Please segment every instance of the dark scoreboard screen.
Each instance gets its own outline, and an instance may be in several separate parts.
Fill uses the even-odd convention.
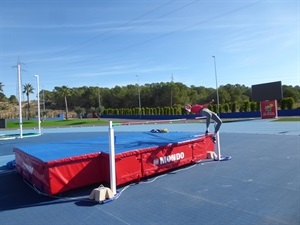
[[[282,86],[281,81],[277,81],[277,82],[266,83],[262,84],[252,85],[252,100],[255,101],[275,100],[283,99],[282,98]]]

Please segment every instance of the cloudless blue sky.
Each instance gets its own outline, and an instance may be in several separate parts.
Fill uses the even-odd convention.
[[[3,89],[6,96],[17,95],[17,69],[13,67],[20,59],[22,70],[22,84],[29,83],[36,87],[35,73],[40,76],[40,88],[52,91],[54,87],[66,85],[70,88],[86,86],[113,87],[139,83],[140,85],[163,82],[170,82],[173,76],[173,81],[195,86],[216,87],[214,60],[215,55],[218,81],[218,85],[235,84],[243,84],[249,87],[254,84],[279,81],[286,85],[299,85],[300,19],[300,4],[298,0],[177,0],[22,0],[0,0],[0,81],[5,85]]]

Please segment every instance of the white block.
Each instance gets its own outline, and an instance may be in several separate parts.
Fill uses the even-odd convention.
[[[213,151],[208,151],[207,154],[207,159],[214,159],[214,160],[218,158],[216,153]]]
[[[113,193],[112,192],[109,188],[105,187],[102,185],[99,186],[99,187],[93,190],[89,196],[89,199],[94,199],[96,201],[101,202],[107,199],[109,199],[113,197]]]

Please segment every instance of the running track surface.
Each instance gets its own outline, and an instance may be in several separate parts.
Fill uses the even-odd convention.
[[[244,122],[224,123],[221,129],[220,136],[222,156],[232,156],[230,161],[216,162],[201,162],[193,166],[168,173],[134,185],[117,188],[120,193],[119,198],[111,202],[103,204],[88,200],[88,196],[95,186],[72,191],[59,196],[45,196],[35,191],[23,181],[21,176],[13,170],[7,170],[5,163],[13,158],[12,147],[20,145],[29,145],[39,143],[45,143],[82,138],[91,138],[100,135],[106,136],[108,132],[108,127],[71,128],[43,129],[43,135],[38,137],[0,141],[0,224],[32,225],[77,224],[188,224],[228,224],[247,225],[267,224],[298,225],[300,221],[300,141],[299,122],[273,122],[269,120],[254,120]],[[172,131],[200,131],[205,129],[203,123],[194,123],[190,124],[158,124],[114,127],[116,133],[121,132],[141,132],[156,129],[166,128]]]

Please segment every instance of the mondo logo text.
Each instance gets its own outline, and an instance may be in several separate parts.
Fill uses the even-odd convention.
[[[181,153],[177,153],[157,158],[159,159],[154,159],[153,162],[154,165],[162,165],[167,163],[176,161],[184,158],[184,152],[179,152]]]
[[[23,162],[23,165],[26,170],[31,174],[33,173],[33,167]]]

